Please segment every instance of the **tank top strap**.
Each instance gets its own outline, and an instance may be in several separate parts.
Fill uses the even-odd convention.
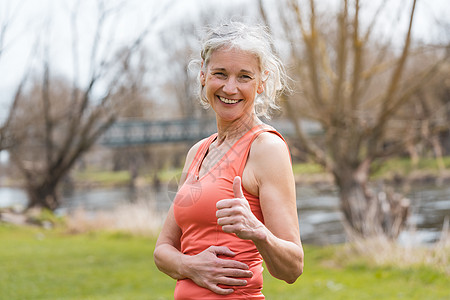
[[[233,146],[233,152],[235,156],[235,164],[236,162],[235,168],[237,175],[242,176],[243,170],[244,170],[253,141],[263,132],[269,132],[273,133],[277,135],[287,144],[285,140],[279,132],[271,126],[266,124],[262,124],[253,128],[248,132],[244,136],[237,144]]]
[[[188,170],[188,174],[194,174],[196,169],[197,169],[198,165],[203,159],[212,142],[217,138],[217,133],[214,133],[203,141],[197,151],[193,161],[190,166]]]

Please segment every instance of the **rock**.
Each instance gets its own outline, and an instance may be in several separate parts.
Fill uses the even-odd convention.
[[[0,221],[3,222],[16,225],[23,225],[27,224],[27,218],[24,214],[9,212],[7,212],[4,211],[0,213]]]

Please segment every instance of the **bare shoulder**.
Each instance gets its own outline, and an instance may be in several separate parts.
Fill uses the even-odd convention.
[[[286,142],[279,136],[270,132],[264,132],[259,135],[252,144],[247,164],[248,169],[253,175],[260,188],[263,183],[276,182],[278,178],[284,178],[293,176],[290,154]]]
[[[185,162],[181,176],[180,181],[180,186],[183,184],[186,179],[186,176],[190,166],[192,163],[195,157],[195,156],[201,145],[206,139],[207,138],[205,138],[193,145],[188,152],[186,158]]]
[[[290,159],[289,155],[289,151],[287,146],[285,142],[281,137],[276,134],[269,132],[263,132],[257,137],[253,143],[251,148],[251,152],[255,158],[259,157],[266,160],[266,159],[270,158],[272,159],[285,157]]]
[[[202,144],[207,138],[206,138],[204,139],[203,139],[198,142],[191,147],[187,154],[184,167],[183,172],[187,172],[187,171],[189,168],[195,157],[195,156],[199,149]]]
[[[203,139],[198,142],[191,147],[187,154],[186,163],[187,163],[189,159],[191,159],[191,163],[194,158],[201,145],[207,138],[206,138],[204,139]]]

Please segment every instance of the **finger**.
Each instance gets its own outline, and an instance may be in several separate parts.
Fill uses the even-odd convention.
[[[221,208],[216,211],[216,216],[218,219],[221,218],[229,216],[233,215],[232,214],[231,210],[227,208]]]
[[[240,216],[241,217],[245,215],[245,208],[237,205],[231,208],[219,208],[216,212],[216,217],[219,218],[229,217],[233,217],[237,218],[238,221]]]
[[[237,277],[247,277],[248,273],[249,267],[248,265],[242,262],[236,260],[223,258],[219,258],[219,265],[216,265],[219,267],[228,271],[226,272],[233,272],[233,269],[235,272],[239,272]]]
[[[225,199],[219,200],[216,204],[216,208],[218,209],[231,208],[242,204],[242,200],[240,199],[235,198],[231,199]]]
[[[236,254],[227,247],[223,246],[210,246],[209,249],[212,252],[217,256],[218,255],[223,255],[232,257],[236,255]]]
[[[233,188],[234,196],[237,198],[244,198],[244,197],[242,189],[241,178],[238,176],[237,175],[234,179],[233,184]]]
[[[229,278],[235,278],[233,279],[240,278],[249,278],[253,277],[253,272],[249,270],[235,269],[230,269],[226,268],[228,269],[224,269],[224,273],[223,275]]]
[[[213,284],[208,287],[208,288],[215,293],[221,295],[226,295],[230,294],[234,292],[234,289],[229,288],[225,289],[220,287],[215,284]]]
[[[240,225],[232,224],[228,224],[230,225],[220,225],[222,226],[222,230],[226,233],[232,233],[239,234],[241,232],[241,228]]]
[[[243,286],[247,285],[247,280],[240,279],[227,277],[222,277],[218,279],[219,288],[221,285],[230,286]]]
[[[232,200],[234,199],[221,199],[223,200],[219,200],[216,204],[216,208],[218,209],[231,208],[233,206],[233,202]]]
[[[233,217],[218,217],[217,224],[221,226],[227,225],[231,225],[235,223],[235,218]]]

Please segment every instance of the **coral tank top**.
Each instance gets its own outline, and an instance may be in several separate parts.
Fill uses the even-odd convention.
[[[246,278],[247,286],[233,286],[234,292],[228,295],[219,295],[205,288],[199,286],[189,279],[178,280],[175,288],[174,299],[178,300],[197,299],[266,299],[262,293],[263,277],[262,258],[253,242],[249,240],[240,239],[235,234],[225,233],[217,223],[216,212],[216,204],[219,200],[234,198],[233,189],[233,181],[235,176],[242,176],[243,172],[252,143],[257,136],[263,132],[273,132],[282,138],[280,134],[268,125],[259,125],[250,130],[234,144],[222,158],[206,174],[199,178],[199,171],[203,160],[211,144],[217,137],[217,133],[212,135],[201,144],[188,171],[185,183],[180,188],[174,200],[174,213],[175,219],[182,232],[181,241],[181,252],[188,255],[196,255],[211,246],[225,246],[235,253],[234,257],[219,256],[224,259],[233,259],[247,264],[254,275],[250,278]],[[252,195],[243,189],[244,195],[248,201],[253,213],[264,224],[259,198]]]

